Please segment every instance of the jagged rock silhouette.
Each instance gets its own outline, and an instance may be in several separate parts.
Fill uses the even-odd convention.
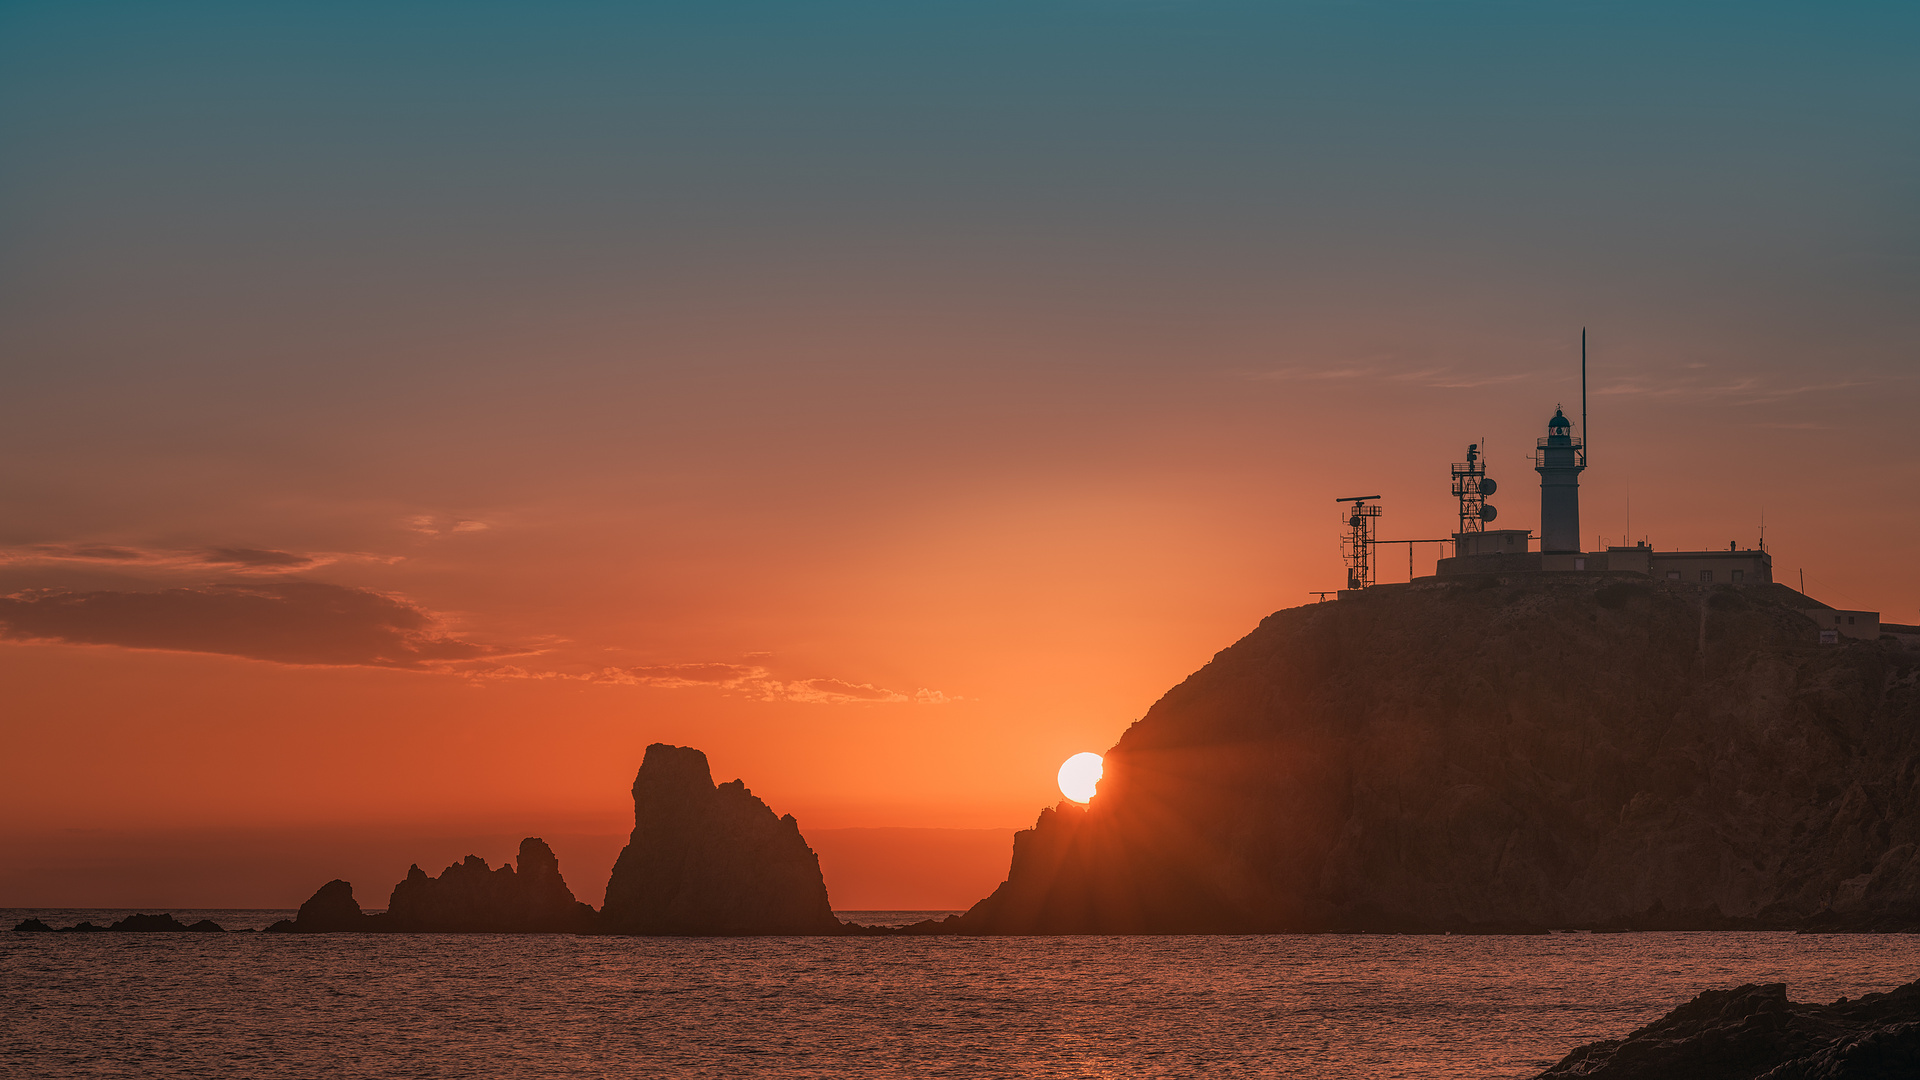
[[[648,747],[633,787],[636,825],[611,874],[600,928],[611,933],[676,935],[829,934],[844,932],[832,913],[817,857],[804,840],[792,815],[778,817],[739,780],[715,786],[705,754],[693,748],[654,744]]]
[[[473,855],[446,868],[437,878],[426,875],[416,863],[392,892],[381,930],[396,932],[478,932],[501,933],[582,932],[593,930],[596,914],[590,906],[576,900],[560,874],[557,858],[542,838],[526,838],[520,845],[516,867],[489,868],[485,860]]]

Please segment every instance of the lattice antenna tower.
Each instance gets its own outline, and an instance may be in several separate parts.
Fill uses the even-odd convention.
[[[1459,501],[1459,533],[1482,532],[1485,526],[1497,517],[1498,509],[1484,500],[1496,492],[1498,483],[1486,476],[1486,461],[1477,444],[1468,444],[1465,462],[1452,463],[1452,492]]]
[[[1338,498],[1337,504],[1353,504],[1342,511],[1346,530],[1342,537],[1342,552],[1347,568],[1347,589],[1360,591],[1374,584],[1374,567],[1372,557],[1376,528],[1382,510],[1378,503],[1380,495]]]

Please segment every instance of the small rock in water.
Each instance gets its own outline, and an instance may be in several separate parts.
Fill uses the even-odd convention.
[[[311,898],[300,907],[295,920],[281,920],[267,929],[272,932],[360,932],[368,928],[368,920],[354,896],[351,883],[337,878],[321,886]]]
[[[146,914],[142,913],[129,916],[112,924],[108,929],[113,932],[138,932],[142,933],[165,932],[185,932],[189,928],[177,920],[170,914]]]
[[[53,932],[53,928],[37,918],[29,918],[18,923],[14,928],[14,932]]]

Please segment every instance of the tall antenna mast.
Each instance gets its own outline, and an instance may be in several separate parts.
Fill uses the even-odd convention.
[[[1586,328],[1582,327],[1581,336],[1581,370],[1582,392],[1582,418],[1581,427],[1582,463],[1586,461],[1590,452],[1590,441],[1587,424],[1587,369]]]

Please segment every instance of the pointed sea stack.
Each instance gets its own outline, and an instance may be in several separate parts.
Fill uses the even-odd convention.
[[[705,755],[697,749],[657,744],[649,745],[634,785],[636,828],[611,873],[600,928],[609,933],[667,935],[818,935],[844,932],[832,913],[816,855],[807,845],[793,816],[778,817],[739,780],[715,787]]]
[[[470,855],[462,862],[447,867],[437,878],[429,876],[416,864],[391,893],[384,929],[395,932],[467,933],[575,933],[593,930],[595,914],[591,907],[576,900],[560,874],[557,859],[542,838],[524,838],[518,853],[518,870],[507,865],[491,870],[483,859]]]

